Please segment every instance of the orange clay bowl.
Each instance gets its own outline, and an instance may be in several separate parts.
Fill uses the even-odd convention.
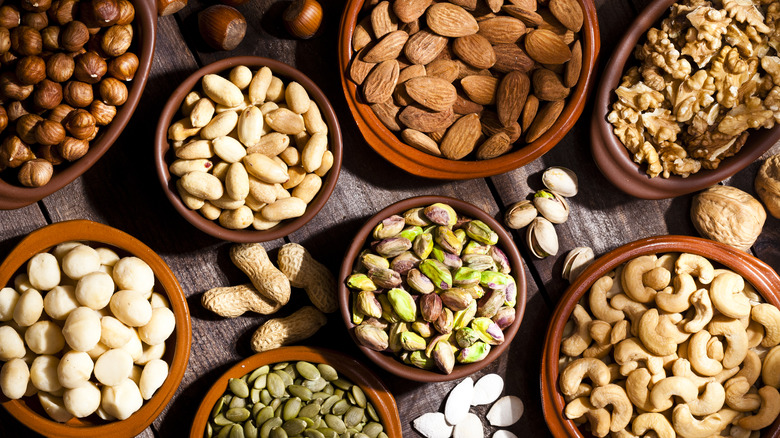
[[[42,187],[30,188],[22,186],[16,180],[16,176],[0,179],[0,209],[13,209],[20,208],[38,201],[64,187],[87,171],[99,158],[103,156],[121,134],[134,112],[147,81],[152,62],[155,43],[157,13],[155,4],[150,0],[132,1],[135,7],[134,32],[134,41],[130,50],[139,57],[139,66],[133,80],[128,85],[128,98],[125,104],[118,108],[117,114],[110,125],[101,128],[99,134],[90,144],[88,153],[72,163],[54,166],[54,173],[50,181]],[[6,169],[0,175],[12,173]]]
[[[205,66],[194,72],[177,87],[165,105],[160,116],[155,134],[154,154],[158,178],[167,197],[179,214],[198,229],[216,238],[236,242],[262,242],[284,237],[297,230],[314,218],[328,200],[334,189],[340,172],[342,161],[342,137],[337,117],[330,102],[320,88],[309,78],[298,70],[277,60],[254,56],[238,56],[220,60]],[[334,154],[333,166],[323,179],[321,189],[310,203],[302,216],[284,221],[270,229],[262,231],[253,230],[252,226],[241,230],[233,230],[222,227],[218,222],[206,219],[198,211],[190,210],[180,199],[176,186],[177,177],[171,175],[168,169],[175,157],[167,137],[167,131],[172,122],[178,121],[181,103],[191,90],[198,87],[201,77],[211,73],[226,74],[236,65],[244,65],[254,70],[266,65],[277,76],[285,82],[296,81],[302,85],[317,104],[328,127],[329,150]]]
[[[366,0],[348,0],[340,25],[338,47],[340,76],[346,99],[355,121],[366,141],[373,149],[389,162],[412,174],[428,178],[451,180],[488,177],[510,171],[529,163],[552,149],[575,124],[582,112],[589,92],[594,82],[594,69],[600,46],[600,39],[596,8],[592,0],[580,0],[584,16],[584,23],[580,32],[583,46],[582,70],[576,87],[567,99],[567,103],[558,119],[545,134],[533,142],[496,158],[476,161],[454,160],[434,156],[416,149],[402,142],[397,135],[383,125],[367,104],[363,101],[357,86],[348,77],[349,65],[354,54],[351,43],[353,33]]]
[[[582,437],[591,435],[578,429],[574,423],[563,416],[564,399],[558,388],[558,380],[559,370],[558,361],[563,330],[576,304],[588,292],[595,281],[622,264],[638,256],[673,252],[698,254],[709,259],[715,265],[731,269],[745,278],[767,301],[775,306],[780,307],[780,297],[777,293],[780,288],[780,276],[769,266],[760,260],[732,247],[717,242],[695,237],[671,235],[646,238],[624,245],[602,256],[586,269],[567,290],[554,312],[546,335],[541,368],[541,392],[544,416],[548,426],[555,437]],[[780,437],[780,417],[771,426],[763,431],[761,437]]]
[[[104,421],[95,414],[85,418],[74,418],[65,423],[56,423],[46,414],[35,396],[10,401],[0,393],[1,404],[11,415],[31,429],[45,436],[74,438],[95,437],[134,437],[148,427],[164,409],[178,388],[187,367],[190,352],[191,336],[191,323],[186,298],[176,278],[165,262],[145,244],[126,233],[109,226],[87,220],[72,220],[49,225],[29,234],[9,254],[0,267],[0,285],[13,285],[14,275],[25,271],[27,261],[35,254],[47,251],[58,244],[67,241],[83,241],[93,246],[106,246],[116,251],[121,256],[135,256],[146,262],[152,269],[156,279],[154,291],[164,293],[168,299],[175,316],[176,328],[166,342],[166,351],[163,358],[169,365],[169,374],[165,381],[150,400],[144,402],[143,407],[124,421]]]
[[[756,160],[780,139],[780,125],[767,129],[752,130],[741,150],[733,156],[723,160],[717,169],[713,170],[702,169],[686,178],[674,175],[667,179],[660,177],[650,178],[646,173],[646,164],[639,165],[633,161],[628,150],[613,132],[612,126],[606,118],[616,97],[614,93],[633,57],[633,51],[639,41],[644,39],[647,30],[668,13],[670,7],[676,0],[659,0],[650,4],[628,28],[627,32],[616,48],[606,67],[596,91],[596,101],[591,123],[591,150],[597,165],[605,177],[623,192],[639,198],[648,199],[661,199],[679,196],[701,190],[717,183],[735,174]]]
[[[439,382],[461,379],[479,371],[494,361],[509,347],[521,324],[527,299],[527,288],[523,262],[517,247],[511,236],[500,223],[478,207],[458,199],[440,196],[421,196],[403,200],[388,206],[370,218],[357,233],[346,253],[339,274],[339,290],[338,295],[340,310],[343,320],[353,340],[368,358],[381,368],[400,377],[421,382]],[[499,236],[498,246],[508,257],[517,288],[516,311],[514,322],[503,330],[505,340],[502,344],[493,346],[484,360],[468,364],[456,364],[450,374],[445,374],[437,370],[424,370],[404,363],[390,351],[380,352],[361,345],[354,335],[355,325],[352,321],[351,299],[352,293],[346,286],[346,280],[352,273],[357,257],[371,239],[374,227],[384,219],[394,214],[401,214],[410,208],[426,206],[437,202],[449,204],[459,215],[481,220],[491,227]]]
[[[239,362],[226,371],[212,386],[203,399],[197,411],[190,433],[190,438],[202,438],[211,415],[211,411],[219,398],[225,393],[230,378],[239,378],[262,366],[281,362],[302,361],[307,361],[314,364],[321,363],[333,366],[339,373],[361,388],[375,408],[388,437],[393,438],[402,438],[402,428],[395,400],[390,391],[375,374],[358,361],[351,357],[339,352],[323,348],[300,346],[292,346],[279,348],[255,354]]]

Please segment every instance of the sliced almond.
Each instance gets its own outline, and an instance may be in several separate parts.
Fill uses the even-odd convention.
[[[422,30],[409,37],[404,48],[404,54],[412,63],[425,65],[434,60],[447,45],[449,39],[425,30]]]
[[[408,128],[414,129],[423,132],[432,132],[448,128],[453,122],[454,114],[451,108],[447,110],[439,112],[432,112],[417,106],[411,105],[403,109],[398,116],[401,123]]]
[[[376,38],[380,39],[387,34],[397,30],[398,28],[398,21],[396,16],[390,7],[390,3],[386,0],[380,2],[373,8],[370,16],[372,29]]]
[[[550,0],[548,5],[551,13],[567,28],[575,32],[579,32],[583,23],[583,12],[581,7],[577,0]]]
[[[565,101],[556,101],[554,102],[550,102],[541,107],[533,122],[527,131],[525,139],[527,143],[531,143],[543,135],[556,121],[565,107]]]
[[[517,44],[501,44],[492,46],[496,57],[496,62],[493,67],[493,69],[503,73],[505,73],[516,70],[527,73],[534,68],[535,63]]]
[[[491,76],[473,75],[475,76],[467,76],[461,80],[461,85],[469,98],[476,103],[482,105],[490,105],[496,102],[496,90],[498,86],[498,79]]]
[[[486,374],[477,381],[474,385],[474,390],[471,404],[474,406],[491,404],[498,399],[504,387],[504,380],[499,374]]]
[[[516,423],[520,418],[524,411],[524,406],[521,399],[515,396],[504,396],[495,403],[488,412],[486,418],[492,426],[502,427],[506,427]]]
[[[401,136],[404,142],[417,149],[435,156],[441,156],[441,152],[437,143],[430,137],[424,133],[411,129],[405,129],[401,132]]]
[[[530,89],[530,80],[526,74],[518,71],[514,71],[505,75],[498,86],[497,95],[497,112],[499,120],[503,126],[507,126],[509,123],[517,121],[521,113]]]
[[[378,103],[385,102],[390,99],[395,88],[399,74],[399,66],[397,60],[388,60],[377,65],[367,76],[362,85],[364,97],[368,103]]]
[[[514,17],[502,16],[491,18],[479,22],[479,30],[478,34],[483,36],[492,44],[504,44],[515,43],[526,31],[526,26],[522,21]]]
[[[423,15],[432,2],[432,0],[394,0],[393,3],[392,8],[395,14],[402,23],[410,23],[416,20]]]
[[[443,79],[425,76],[413,78],[409,80],[405,83],[407,93],[413,99],[421,105],[434,111],[442,111],[451,108],[456,99],[456,89],[451,83]]]
[[[426,12],[426,20],[428,27],[436,33],[443,36],[450,37],[460,37],[477,33],[479,29],[476,19],[467,11],[461,7],[450,3],[443,2],[431,5]]]
[[[440,147],[441,153],[447,158],[455,160],[461,159],[473,151],[482,133],[481,123],[477,114],[473,113],[464,116],[457,120],[449,129],[442,140]]]
[[[438,59],[440,60],[435,60],[426,65],[426,75],[432,77],[438,77],[452,83],[458,77],[459,71],[459,66],[457,62],[452,60]]]
[[[363,57],[363,61],[377,63],[397,58],[403,49],[409,37],[407,33],[401,30],[397,30],[389,33],[386,35],[372,47],[370,47]]]
[[[463,420],[456,424],[453,429],[452,438],[484,438],[483,426],[479,417],[475,414],[468,412]]]
[[[572,58],[565,64],[563,84],[567,87],[572,88],[578,83],[582,65],[582,48],[581,43],[578,39],[572,46],[571,50]]]
[[[470,407],[470,403],[473,395],[473,381],[470,377],[466,377],[452,389],[447,399],[445,406],[445,417],[448,423],[455,425],[465,418],[467,415]]]
[[[548,101],[555,101],[564,99],[568,96],[570,92],[569,88],[565,87],[556,73],[545,68],[540,68],[533,71],[532,81],[534,93],[538,99]]]
[[[542,29],[537,29],[529,32],[525,37],[524,43],[526,52],[534,60],[542,64],[561,64],[571,59],[571,52],[569,48],[559,36],[550,30]]]
[[[414,428],[422,435],[426,438],[448,438],[452,435],[453,426],[446,421],[445,415],[439,412],[432,412],[424,414],[413,421]]]
[[[497,60],[491,44],[485,37],[478,34],[474,34],[458,38],[453,43],[452,50],[459,58],[468,64],[480,69],[487,69],[493,66]]]

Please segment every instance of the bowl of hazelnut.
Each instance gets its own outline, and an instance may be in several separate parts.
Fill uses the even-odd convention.
[[[138,103],[147,79],[153,55],[156,22],[155,7],[150,1],[108,0],[68,0],[42,1],[23,0],[4,3],[0,8],[0,97],[3,103],[0,107],[0,209],[19,208],[37,201],[64,187],[91,167],[108,149],[122,132]]]

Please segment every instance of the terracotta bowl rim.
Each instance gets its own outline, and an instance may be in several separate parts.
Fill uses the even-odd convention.
[[[156,38],[156,26],[157,16],[156,7],[148,0],[132,2],[136,8],[135,28],[137,33],[134,40],[138,47],[139,66],[130,87],[126,103],[119,108],[114,119],[108,128],[104,128],[97,138],[91,142],[88,153],[72,163],[55,166],[54,174],[51,179],[46,185],[36,188],[30,188],[19,185],[12,184],[0,179],[0,209],[8,210],[20,208],[36,202],[61,189],[90,169],[108,150],[121,134],[132,116],[139,102],[148,79],[152,63]]]
[[[451,180],[479,178],[497,175],[524,166],[547,152],[560,142],[580,117],[590,92],[595,82],[595,68],[600,46],[599,25],[593,0],[579,0],[585,16],[584,24],[581,30],[583,45],[583,64],[577,85],[557,121],[548,131],[535,141],[517,150],[493,159],[477,161],[451,160],[434,156],[418,150],[404,143],[380,122],[368,105],[362,102],[358,95],[357,87],[348,77],[348,69],[352,56],[351,41],[357,18],[364,0],[349,0],[342,16],[339,31],[339,72],[343,89],[349,108],[358,127],[369,146],[389,162],[411,174],[427,178]]]
[[[234,56],[210,63],[200,68],[187,77],[174,91],[163,107],[155,133],[154,157],[158,179],[166,196],[176,210],[184,219],[203,232],[219,239],[242,243],[269,241],[289,235],[313,219],[326,203],[334,190],[342,167],[343,149],[342,134],[335,111],[324,92],[307,76],[299,70],[289,65],[273,59],[256,56]],[[250,228],[241,230],[230,230],[221,226],[215,221],[211,221],[185,206],[179,197],[175,183],[168,169],[169,162],[168,157],[170,146],[167,139],[167,129],[176,114],[184,98],[205,74],[224,72],[233,67],[242,64],[252,67],[267,66],[275,74],[287,79],[299,82],[317,103],[324,118],[328,125],[329,147],[334,157],[333,165],[323,181],[320,191],[308,205],[305,213],[300,217],[285,221],[269,230],[259,231]]]
[[[334,367],[339,373],[344,375],[363,389],[379,415],[386,433],[389,437],[398,438],[402,437],[402,429],[398,409],[393,395],[381,380],[368,368],[356,359],[338,351],[318,347],[296,346],[287,346],[255,354],[236,363],[218,378],[203,398],[195,415],[194,420],[190,433],[190,438],[199,438],[203,437],[211,410],[219,397],[223,395],[227,387],[228,380],[232,377],[240,377],[263,365],[282,362],[305,360],[314,363],[325,363]]]
[[[443,196],[428,195],[409,198],[391,204],[369,218],[356,234],[345,255],[339,273],[338,295],[340,311],[344,323],[353,341],[369,359],[381,368],[400,377],[421,382],[441,382],[459,379],[470,375],[484,368],[501,356],[511,343],[522,322],[527,300],[527,288],[524,262],[509,232],[496,220],[478,207],[459,199]],[[420,369],[403,363],[391,354],[379,352],[361,345],[354,336],[350,302],[351,291],[345,285],[346,279],[352,272],[352,267],[357,256],[363,248],[373,229],[381,220],[393,214],[402,212],[410,208],[429,205],[438,202],[448,203],[458,212],[487,223],[499,236],[500,247],[509,258],[517,287],[516,319],[504,332],[505,342],[497,346],[493,346],[487,357],[482,361],[464,365],[456,364],[451,374]]]
[[[3,406],[11,415],[34,431],[50,437],[102,437],[108,435],[123,437],[132,437],[142,432],[158,417],[178,389],[188,365],[191,342],[191,321],[185,295],[173,272],[157,253],[139,240],[121,230],[89,220],[68,220],[47,225],[31,233],[17,244],[0,266],[0,285],[9,284],[15,274],[34,254],[47,250],[60,243],[73,240],[88,241],[112,246],[142,259],[153,269],[158,284],[168,298],[176,319],[176,330],[167,343],[174,342],[174,348],[167,378],[151,399],[145,402],[141,409],[125,420],[109,422],[97,425],[83,420],[73,419],[66,423],[58,423],[45,416],[40,415],[29,408],[23,400],[9,400],[0,394]]]
[[[567,290],[558,303],[551,318],[546,334],[541,366],[540,386],[544,418],[553,435],[557,437],[585,437],[573,422],[563,417],[564,400],[558,389],[558,360],[563,327],[577,302],[589,291],[590,287],[596,280],[624,262],[641,255],[663,253],[686,252],[701,255],[740,274],[755,287],[758,292],[771,304],[780,307],[780,296],[776,295],[772,290],[780,290],[780,276],[766,263],[746,253],[721,243],[697,237],[674,235],[666,235],[645,238],[623,245],[603,255],[587,268]],[[768,430],[763,436],[777,436],[780,432],[780,416]]]
[[[602,174],[614,185],[627,194],[644,199],[661,199],[679,196],[701,190],[717,183],[735,174],[752,163],[777,142],[780,138],[780,125],[770,128],[751,132],[743,148],[735,155],[725,159],[716,171],[704,169],[686,178],[674,175],[667,179],[661,177],[649,178],[645,172],[646,164],[640,165],[632,161],[629,152],[612,131],[611,125],[606,119],[614,98],[613,90],[618,86],[623,75],[624,68],[637,43],[660,17],[666,13],[675,0],[660,0],[650,4],[629,27],[614,51],[606,66],[596,89],[595,106],[591,122],[591,150],[595,161]]]

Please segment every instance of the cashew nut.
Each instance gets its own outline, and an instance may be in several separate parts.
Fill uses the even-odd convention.
[[[581,383],[578,387],[576,392],[570,396],[564,396],[568,403],[576,399],[582,397],[589,397],[592,390],[592,386],[585,383]]]
[[[663,411],[672,407],[673,403],[672,397],[677,396],[681,398],[687,403],[694,401],[698,395],[698,389],[692,381],[684,377],[672,376],[659,381],[653,388],[650,393],[650,400],[656,411]]]
[[[590,321],[589,329],[589,333],[595,344],[586,349],[583,353],[583,357],[593,357],[601,359],[607,355],[612,350],[612,345],[610,342],[610,335],[612,328],[610,324],[604,321],[598,320]]]
[[[594,388],[589,399],[595,408],[604,408],[608,405],[612,405],[612,410],[610,430],[614,432],[625,428],[631,420],[633,410],[633,406],[627,395],[625,390],[620,386],[616,384],[607,384],[607,385]]]
[[[751,348],[757,347],[763,340],[765,333],[764,327],[758,322],[751,318],[749,325],[746,329],[748,337],[748,347]]]
[[[626,375],[638,367],[638,361],[645,361],[651,374],[659,374],[663,369],[664,362],[663,358],[651,354],[641,343],[637,338],[628,338],[616,345],[613,353],[615,361],[621,366],[620,374]]]
[[[707,328],[713,336],[724,336],[727,342],[727,345],[722,362],[723,368],[732,368],[737,366],[743,362],[747,353],[748,347],[748,343],[747,332],[739,320],[731,320],[720,315],[712,319]]]
[[[609,344],[615,345],[628,337],[629,325],[629,321],[624,319],[617,322],[613,325],[610,333],[610,337]]]
[[[726,382],[725,388],[726,400],[726,404],[732,409],[742,412],[749,412],[759,409],[761,402],[759,394],[748,394],[752,384],[744,377],[739,376],[733,378]]]
[[[770,348],[780,344],[780,310],[779,310],[771,304],[765,303],[763,304],[759,304],[753,307],[751,312],[751,316],[753,320],[761,324],[764,328],[765,333],[760,345]]]
[[[708,341],[707,346],[707,356],[717,361],[722,361],[724,357],[724,351],[723,344],[717,337],[713,337]]]
[[[678,434],[685,438],[704,438],[718,434],[739,415],[739,412],[725,408],[715,413],[711,414],[700,420],[694,418],[687,404],[680,404],[674,408],[672,416],[673,427]]]
[[[676,352],[678,344],[684,342],[685,338],[679,342],[673,337],[660,332],[661,318],[657,309],[653,308],[646,311],[639,321],[639,337],[647,349],[651,352],[659,356],[665,356]],[[668,319],[666,315],[662,319]],[[686,334],[685,339],[690,335]]]
[[[668,286],[671,280],[671,273],[667,268],[657,266],[652,269],[644,273],[642,277],[642,280],[645,285],[657,291],[661,291]]]
[[[613,323],[624,319],[625,315],[622,310],[612,307],[607,301],[607,293],[613,286],[613,281],[611,277],[607,276],[603,276],[594,282],[589,295],[589,303],[590,309],[595,318],[609,323]]]
[[[658,412],[661,410],[655,408],[649,399],[650,391],[649,387],[652,377],[646,368],[640,368],[630,372],[626,381],[626,392],[629,399],[638,409],[648,412]]]
[[[679,275],[682,274],[689,274],[696,275],[700,283],[704,284],[708,284],[712,282],[714,278],[714,268],[708,259],[701,256],[687,253],[683,253],[678,258],[675,264],[675,273]]]
[[[683,328],[686,332],[693,333],[703,330],[706,325],[710,322],[714,314],[712,303],[710,299],[708,291],[705,289],[699,289],[691,295],[690,300],[691,303],[695,312],[693,318],[685,324]]]
[[[677,259],[678,255],[674,253],[667,253],[657,257],[659,258],[656,261],[656,267],[662,267],[666,269],[670,272],[675,272],[675,263]]]
[[[706,376],[713,376],[721,372],[724,369],[722,363],[707,356],[707,344],[712,336],[708,331],[703,330],[694,334],[689,341],[688,352],[688,358],[694,370],[700,374]]]
[[[604,408],[596,409],[586,397],[580,397],[573,400],[567,404],[564,410],[564,414],[568,419],[575,420],[584,417],[589,421],[592,435],[599,437],[604,437],[610,432],[610,413]]]
[[[616,295],[610,300],[610,304],[613,308],[621,310],[631,321],[631,332],[635,337],[638,333],[638,324],[641,317],[648,308],[643,304],[633,300],[623,293]]]
[[[692,371],[690,362],[686,359],[679,358],[675,361],[672,367],[672,374],[675,376],[685,377],[695,384],[700,391],[709,383],[715,381],[713,377],[701,377]]]
[[[655,431],[659,438],[673,438],[677,436],[672,425],[664,415],[659,413],[644,413],[639,415],[633,420],[632,427],[633,433],[639,436],[643,436],[650,430]]]
[[[759,395],[761,399],[761,406],[756,415],[746,417],[742,418],[738,421],[738,425],[743,428],[751,430],[757,430],[771,425],[780,413],[780,393],[776,388],[769,386],[765,386],[759,389]]]
[[[586,309],[582,306],[577,304],[572,313],[571,317],[574,323],[575,328],[572,334],[563,340],[561,347],[561,351],[568,356],[578,356],[584,352],[588,347],[591,341],[591,337],[589,331],[589,325],[592,320]]]
[[[780,388],[780,346],[775,346],[765,356],[762,367],[761,376],[764,384],[776,388]]]
[[[672,313],[682,312],[686,310],[690,307],[690,297],[696,290],[696,283],[692,276],[685,274],[681,274],[674,277],[673,286],[666,288],[657,294],[655,298],[657,306],[664,311]]]
[[[710,297],[715,308],[727,317],[738,319],[750,315],[751,311],[751,306],[749,300],[745,295],[741,293],[744,287],[744,280],[740,275],[730,272],[724,272],[717,276],[712,282],[710,286]]]
[[[595,386],[603,386],[609,383],[610,379],[610,372],[607,366],[603,361],[593,358],[581,358],[574,361],[567,366],[560,375],[560,384],[561,390],[564,395],[570,395],[576,393],[583,378],[587,375]]]
[[[741,370],[736,375],[736,377],[745,377],[749,384],[753,385],[761,374],[762,366],[761,358],[754,352],[749,349],[743,362]]]
[[[725,402],[726,396],[725,390],[723,385],[717,382],[711,382],[706,385],[703,393],[694,400],[690,401],[688,404],[693,415],[700,416],[708,415],[716,412],[722,408]]]
[[[654,269],[657,258],[655,255],[647,255],[635,258],[630,261],[624,266],[622,274],[622,286],[625,293],[634,300],[643,303],[651,302],[657,293],[655,289],[645,286],[643,279],[644,274]]]

